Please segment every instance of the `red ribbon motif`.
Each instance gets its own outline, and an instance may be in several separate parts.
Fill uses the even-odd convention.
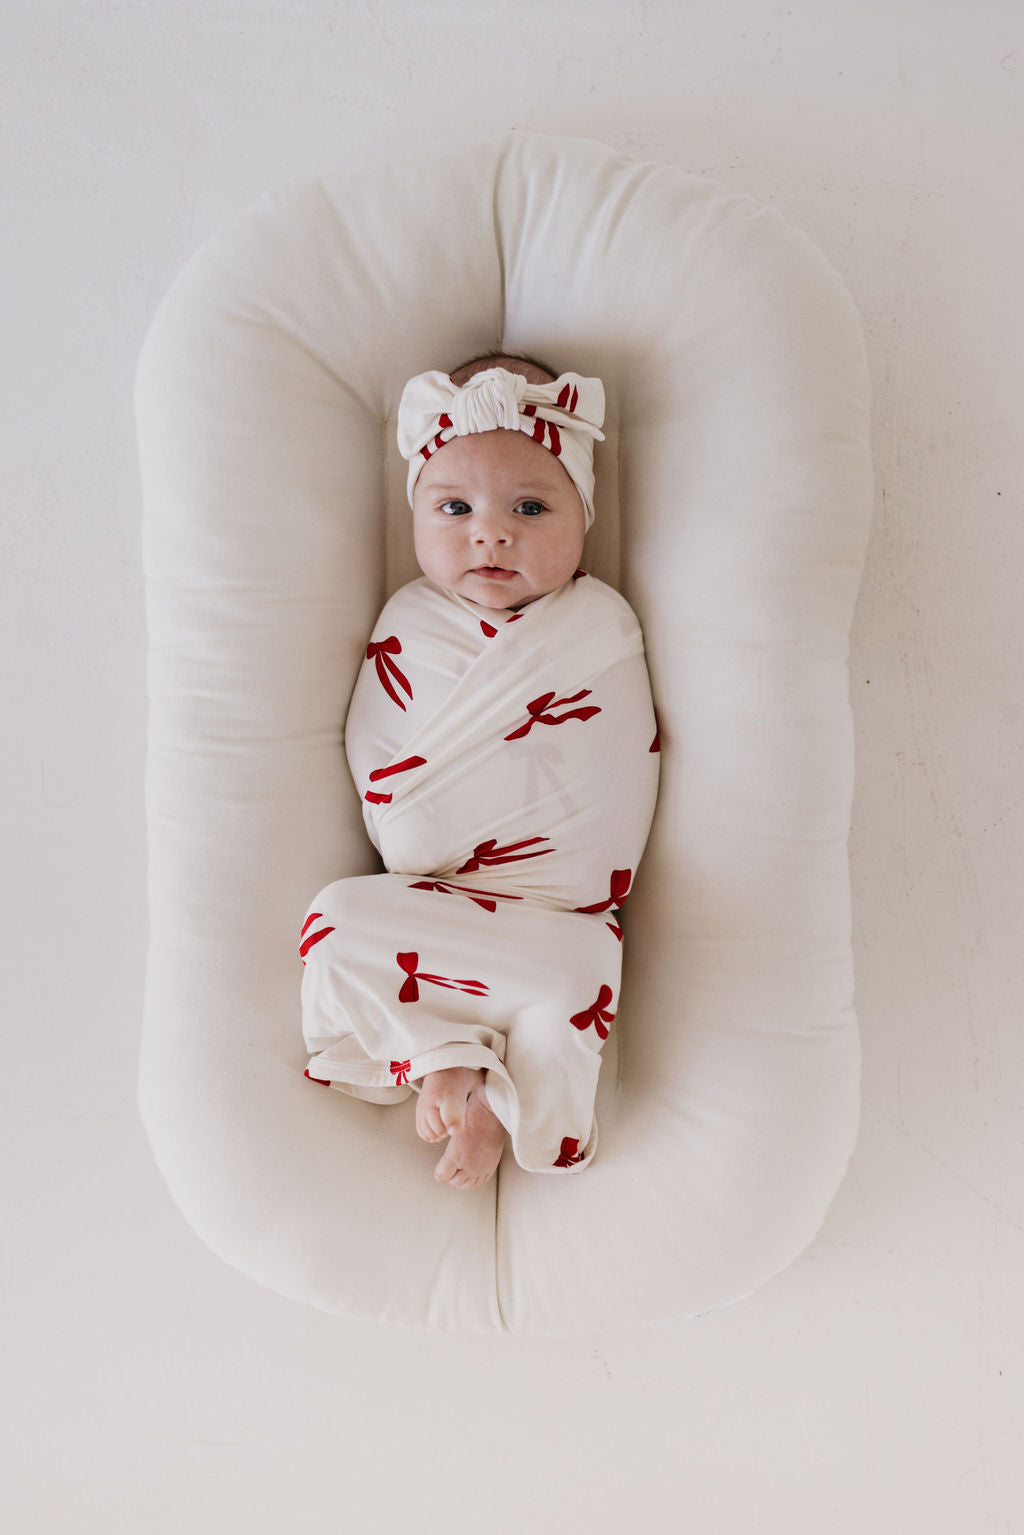
[[[425,764],[427,760],[421,756],[415,755],[386,767],[374,770],[369,775],[370,783],[377,782],[399,773],[404,772]],[[389,804],[392,800],[392,794],[370,790],[364,792],[364,799],[373,804]]]
[[[399,708],[405,711],[406,705],[394,689],[392,677],[412,700],[414,692],[408,680],[392,657],[402,653],[401,643],[395,635],[378,642],[371,642],[367,647],[366,660],[374,660],[378,677],[388,695]]]
[[[326,927],[315,932],[306,937],[307,930],[314,922],[322,919],[322,913],[315,912],[308,916],[300,932],[300,955],[304,966],[306,962],[305,956],[311,948],[335,930],[333,927]]]
[[[499,847],[495,838],[491,838],[476,846],[471,857],[454,872],[458,874],[475,872],[483,866],[495,866],[525,860],[556,851],[553,847],[545,848],[533,853],[524,853],[519,850],[550,840],[545,836],[534,836],[506,846]]]
[[[480,619],[480,627],[485,637],[492,638],[496,636],[498,632],[497,628],[486,621]],[[506,624],[511,624],[523,617],[523,613],[517,612],[503,622]]]
[[[327,1079],[321,1079],[313,1077],[307,1067],[307,1069],[303,1072],[305,1077],[316,1084],[331,1087],[331,1082]]]
[[[543,445],[546,433],[549,437],[551,451],[558,457],[561,452],[560,435],[554,422],[550,422],[543,418],[536,418],[532,435],[534,439]],[[537,407],[533,403],[522,406],[522,414],[530,419],[536,417]],[[568,398],[568,386],[560,394],[559,400],[555,403],[561,404],[563,398]]]
[[[412,883],[408,888],[446,893],[459,893],[465,895],[480,907],[492,913],[496,911],[497,900],[523,900],[521,896],[496,892],[492,893],[471,887],[465,887],[438,880],[425,880]]]
[[[419,956],[417,952],[396,953],[396,961],[406,977],[399,994],[399,1002],[416,1002],[419,998],[419,988],[417,983],[421,981],[452,989],[457,989],[473,995],[482,996],[488,995],[489,989],[487,985],[479,981],[467,979],[454,979],[418,970]]]
[[[624,870],[613,870],[610,879],[610,895],[605,901],[573,910],[582,913],[599,913],[620,907],[628,896],[633,872],[629,869]]]
[[[589,1008],[571,1017],[570,1021],[578,1030],[583,1031],[593,1025],[599,1038],[603,1040],[607,1039],[609,1032],[608,1025],[614,1020],[615,1014],[607,1010],[613,994],[609,986],[602,984],[595,1003]]]
[[[557,725],[572,719],[587,720],[601,711],[600,706],[586,706],[580,709],[571,709],[560,715],[555,715],[547,711],[552,708],[560,708],[565,705],[575,703],[591,694],[591,689],[583,689],[573,695],[556,700],[553,690],[542,695],[527,704],[528,721],[503,738],[507,741],[516,740],[526,736],[535,724]]]
[[[408,1073],[412,1062],[408,1059],[403,1061],[391,1060],[389,1070],[396,1076],[396,1081],[395,1085],[407,1085],[409,1080]]]
[[[438,424],[440,429],[431,442],[425,445],[419,450],[424,460],[428,460],[436,450],[445,444],[445,439],[442,432],[451,428],[453,423],[450,417],[446,413],[440,415]]]
[[[584,1160],[585,1153],[579,1151],[579,1138],[563,1137],[558,1157],[552,1165],[556,1167],[568,1167]]]

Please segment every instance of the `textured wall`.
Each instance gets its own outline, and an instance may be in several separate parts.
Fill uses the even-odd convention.
[[[358,3],[286,0],[14,0],[0,18],[4,216],[2,652],[4,1139],[4,1480],[14,1528],[36,1531],[353,1530],[495,1531],[679,1527],[691,1535],[955,1535],[1017,1531],[1024,1516],[1021,1283],[1024,1278],[1020,941],[1024,735],[1020,691],[1022,321],[1017,284],[1024,222],[1019,186],[1024,38],[1016,3],[908,0],[773,5],[766,0]],[[143,835],[144,647],[131,386],[138,346],[157,300],[197,242],[263,191],[345,159],[461,128],[475,137],[514,127],[581,134],[713,176],[779,206],[843,271],[865,318],[876,388],[877,517],[853,643],[859,779],[851,841],[866,1115],[859,1150],[821,1238],[799,1262],[751,1301],[698,1322],[565,1342],[437,1337],[331,1322],[257,1289],[212,1259],[172,1210],[135,1119],[134,1082],[146,925]]]

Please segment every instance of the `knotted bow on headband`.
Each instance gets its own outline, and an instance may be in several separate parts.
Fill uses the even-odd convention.
[[[398,410],[397,435],[400,452],[409,462],[407,496],[412,506],[414,485],[423,466],[436,450],[455,437],[498,429],[521,430],[557,456],[579,491],[584,507],[586,529],[594,522],[593,440],[605,440],[600,427],[604,419],[605,399],[602,381],[568,372],[549,384],[533,385],[521,375],[496,366],[474,375],[462,386],[456,386],[448,375],[436,369],[413,377],[405,386]]]

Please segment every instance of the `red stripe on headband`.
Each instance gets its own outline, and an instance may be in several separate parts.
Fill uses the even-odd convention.
[[[532,434],[534,440],[547,447],[556,456],[561,456],[561,441],[557,425],[542,418],[536,418]],[[453,429],[453,421],[449,414],[443,412],[438,419],[438,430],[432,441],[420,448],[420,454],[426,462],[445,442],[442,432]],[[572,414],[578,402],[579,394],[577,386],[566,384],[560,392],[557,401],[557,406]],[[521,415],[532,419],[537,417],[537,406],[533,404],[524,404],[521,410]]]

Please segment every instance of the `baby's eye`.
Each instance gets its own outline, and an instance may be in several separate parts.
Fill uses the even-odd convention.
[[[472,509],[468,503],[463,500],[454,499],[445,502],[441,504],[440,510],[449,515],[464,515],[471,512]]]
[[[527,516],[536,516],[542,513],[545,509],[544,504],[536,500],[524,500],[518,504],[517,510]]]

